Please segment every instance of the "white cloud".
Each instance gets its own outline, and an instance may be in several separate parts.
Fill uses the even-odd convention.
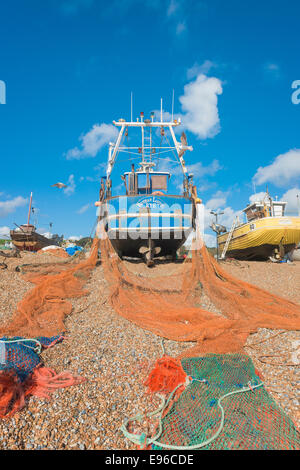
[[[275,159],[270,165],[263,167],[259,167],[253,179],[259,185],[270,182],[279,187],[283,187],[292,184],[298,180],[300,176],[300,149],[292,149],[286,153],[278,156]]]
[[[198,76],[199,74],[203,74],[207,75],[210,70],[214,67],[216,67],[216,66],[213,62],[209,60],[205,60],[200,66],[196,61],[192,67],[187,70],[187,77],[189,80],[194,78]]]
[[[300,215],[299,212],[300,206],[299,208],[300,202],[300,188],[295,187],[289,190],[282,196],[281,200],[287,202],[286,210],[286,214],[291,215]],[[297,195],[299,195],[299,198],[297,198]]]
[[[213,184],[207,182],[207,177],[212,176],[218,171],[222,168],[218,160],[213,160],[209,165],[205,166],[200,162],[186,166],[188,173],[194,175],[194,182],[198,188],[199,192],[203,192],[211,187]],[[175,165],[177,166],[171,169],[172,178],[172,182],[174,186],[176,186],[179,191],[183,191],[182,175],[183,175],[181,166],[177,164]],[[170,171],[170,164],[169,160],[163,160],[160,162],[159,171]],[[174,164],[173,160],[171,164]],[[202,184],[203,180],[205,182]]]
[[[84,237],[81,235],[79,236],[70,236],[68,239],[69,241],[74,242],[74,241],[78,241],[82,238]]]
[[[209,200],[207,202],[204,206],[210,210],[215,210],[220,209],[220,208],[225,206],[227,199],[228,193],[225,193],[221,191],[217,191],[217,193]]]
[[[0,217],[4,217],[13,212],[19,207],[21,207],[27,204],[28,200],[20,196],[19,196],[12,199],[5,201],[0,201]]]
[[[67,184],[67,188],[66,188],[63,190],[66,195],[69,196],[74,193],[76,188],[75,179],[73,174],[72,173],[69,177]]]
[[[100,150],[111,141],[115,140],[118,134],[116,127],[111,124],[106,124],[104,123],[100,125],[98,124],[93,125],[92,129],[78,139],[81,141],[81,150],[77,147],[69,150],[65,155],[68,160],[75,159],[80,159],[84,158],[95,157]]]
[[[218,171],[222,169],[222,167],[219,162],[219,161],[215,159],[207,166],[203,166],[201,162],[198,162],[194,164],[188,165],[187,166],[188,172],[194,174],[195,179],[196,178],[202,178],[205,176],[211,176],[215,175]]]
[[[204,242],[207,247],[216,247],[216,235],[208,234],[209,233],[204,233]]]
[[[232,208],[229,205],[228,207],[222,208],[222,212],[224,212],[224,214],[220,215],[218,218],[218,223],[225,226],[227,229],[229,231],[236,216],[241,216],[241,211],[239,210],[237,211]],[[215,216],[212,215],[209,208],[205,208],[205,227],[207,230],[210,226],[212,222],[215,222]],[[242,221],[242,217],[240,217],[241,223]]]
[[[194,81],[191,81],[184,86],[184,94],[178,98],[181,105],[181,112],[174,114],[174,118],[181,120],[181,126],[176,127],[174,132],[182,132],[183,129],[190,131],[200,139],[213,138],[220,130],[220,122],[218,108],[218,95],[223,94],[222,81],[215,77],[208,77],[201,72]],[[167,111],[163,111],[163,119],[166,121],[171,121],[172,117],[171,113]],[[154,110],[155,119],[160,120],[160,110]],[[195,71],[189,74],[194,76]]]
[[[80,208],[77,212],[78,214],[82,214],[86,212],[89,208],[93,207],[93,204],[91,203],[89,203],[85,205]]]
[[[281,75],[281,73],[279,65],[275,63],[269,62],[265,64],[264,64],[263,68],[265,73],[266,74],[276,79],[280,77]]]
[[[177,114],[176,119],[180,118],[182,122],[181,130],[185,129],[191,132],[199,138],[204,139],[213,137],[220,131],[220,125],[218,109],[218,97],[223,91],[221,82],[218,78],[212,77],[208,77],[201,72],[194,81],[189,82],[184,88],[184,93],[179,99],[181,105],[182,113]],[[81,148],[75,147],[69,150],[65,155],[67,159],[80,159],[84,158],[95,157],[101,149],[111,141],[115,140],[119,132],[114,125],[102,123],[104,124],[95,124],[90,131],[80,137],[81,143]],[[168,112],[163,112],[164,119],[171,120],[171,114]],[[155,117],[160,120],[160,111],[155,110]]]
[[[41,227],[42,228],[38,228],[37,231],[40,234],[46,237],[47,238],[51,239],[53,235],[52,233]]]
[[[262,192],[256,193],[250,196],[249,199],[249,200],[251,204],[256,202],[260,202],[263,201],[266,195],[266,192],[264,191]]]
[[[218,109],[218,95],[223,94],[222,85],[220,80],[214,77],[208,77],[203,74],[199,74],[195,80],[184,86],[184,95],[180,96],[179,101],[180,101],[183,113],[181,116],[183,127],[197,136],[198,138],[203,139],[214,137],[220,131],[220,125]]]
[[[218,223],[225,226],[229,230],[236,216],[240,216],[242,222],[241,210],[235,210],[229,206],[225,207],[226,205],[228,196],[230,193],[229,191],[225,192],[217,191],[210,200],[205,203],[204,222],[205,231],[209,228],[212,222],[215,222],[215,216],[210,213],[212,210],[224,213],[218,217]]]
[[[195,179],[196,178],[201,178],[205,176],[211,176],[215,175],[218,171],[222,169],[222,167],[219,162],[218,160],[214,159],[209,165],[205,166],[200,162],[195,163],[190,165],[186,165],[188,172],[189,173],[193,173]],[[177,165],[172,171],[172,176],[177,176],[182,175],[182,170],[181,166]],[[170,164],[167,161],[165,162],[166,170],[169,165]],[[159,170],[163,171],[162,166]]]
[[[10,235],[10,231],[9,227],[5,226],[1,226],[3,227],[0,227],[0,238],[3,237],[9,237]]]

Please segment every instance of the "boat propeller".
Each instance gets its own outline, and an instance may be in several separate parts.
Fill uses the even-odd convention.
[[[150,267],[154,265],[154,259],[153,261],[154,256],[159,254],[162,248],[158,246],[154,246],[154,244],[153,240],[149,239],[148,244],[148,246],[141,246],[139,249],[139,253],[143,255],[145,261],[147,266]]]

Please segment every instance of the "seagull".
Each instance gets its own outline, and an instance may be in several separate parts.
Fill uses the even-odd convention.
[[[180,138],[181,142],[181,143],[183,146],[187,146],[187,144],[188,146],[187,141],[186,135],[183,131]]]
[[[187,140],[186,135],[183,131],[180,138],[181,142],[181,147],[187,147]],[[184,154],[186,152],[186,148],[181,148],[179,152],[179,158],[181,158]]]
[[[65,183],[59,182],[57,183],[50,186],[52,187],[56,187],[60,189],[65,188],[68,186],[64,184]]]

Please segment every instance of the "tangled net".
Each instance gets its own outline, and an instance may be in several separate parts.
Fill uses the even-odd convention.
[[[18,303],[17,308],[11,319],[4,326],[0,328],[0,335],[32,337],[33,336],[53,336],[65,330],[64,320],[65,316],[70,314],[72,310],[72,303],[66,299],[79,297],[87,295],[88,291],[84,290],[83,287],[89,277],[91,271],[96,265],[98,254],[98,239],[94,239],[89,258],[85,259],[81,262],[78,258],[73,262],[65,262],[42,265],[24,266],[22,270],[25,274],[25,279],[35,284],[35,287],[27,293],[23,299]]]
[[[50,399],[51,393],[58,389],[80,384],[86,380],[82,377],[72,375],[69,371],[65,371],[58,374],[53,370],[44,366],[39,355],[42,349],[51,347],[65,339],[61,336],[57,336],[52,338],[42,337],[30,339],[25,339],[20,337],[8,338],[4,337],[0,339],[0,419],[8,418],[25,406],[26,398],[34,396]]]
[[[292,421],[275,402],[265,389],[251,359],[243,354],[236,353],[223,355],[210,354],[203,357],[181,359],[175,366],[174,359],[165,356],[157,361],[145,384],[153,392],[157,391],[166,396],[159,409],[146,416],[156,418],[156,426],[154,434],[148,437],[145,433],[140,434],[129,432],[129,424],[141,420],[145,416],[138,415],[127,420],[121,428],[124,435],[133,442],[143,448],[159,450],[223,450],[300,450],[300,435]]]
[[[64,258],[69,258],[69,254],[63,248],[59,247],[55,248],[53,248],[45,250],[40,250],[36,253],[41,254],[49,254],[53,255],[57,257]]]
[[[254,333],[260,328],[300,330],[300,306],[292,302],[231,276],[209,254],[205,246],[198,250],[193,250],[192,263],[184,263],[181,274],[152,278],[144,278],[129,271],[116,254],[108,238],[102,238],[101,243],[101,258],[106,278],[109,284],[111,304],[119,314],[138,325],[162,337],[181,342],[196,342],[194,346],[185,351],[181,356],[194,357],[204,353],[232,353],[241,351],[250,333]],[[201,293],[207,295],[220,313],[213,313],[195,305],[195,290],[201,288]]]

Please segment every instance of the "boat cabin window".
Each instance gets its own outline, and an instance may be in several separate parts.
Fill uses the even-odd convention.
[[[258,206],[253,206],[249,208],[249,209],[245,211],[246,215],[248,221],[254,220],[256,219],[265,217],[264,207],[261,205],[256,205]]]
[[[167,190],[167,175],[152,175],[151,181],[152,185],[152,190]]]
[[[274,201],[272,201],[272,205],[268,200],[266,203],[262,204],[257,203],[252,205],[244,210],[247,218],[247,221],[251,221],[259,218],[270,217],[284,217],[286,203]]]
[[[273,206],[274,216],[277,217],[283,217],[285,214],[285,204],[273,202]]]
[[[137,175],[138,177],[138,189],[141,190],[145,190],[150,189],[150,178],[149,173],[142,173]]]
[[[135,173],[130,173],[126,175],[127,188],[128,194],[135,194],[136,192],[136,177]]]
[[[168,173],[162,174],[164,173],[137,172],[125,173],[127,189],[129,195],[140,194],[151,194],[157,191],[167,191],[168,187],[168,180],[170,176]]]

